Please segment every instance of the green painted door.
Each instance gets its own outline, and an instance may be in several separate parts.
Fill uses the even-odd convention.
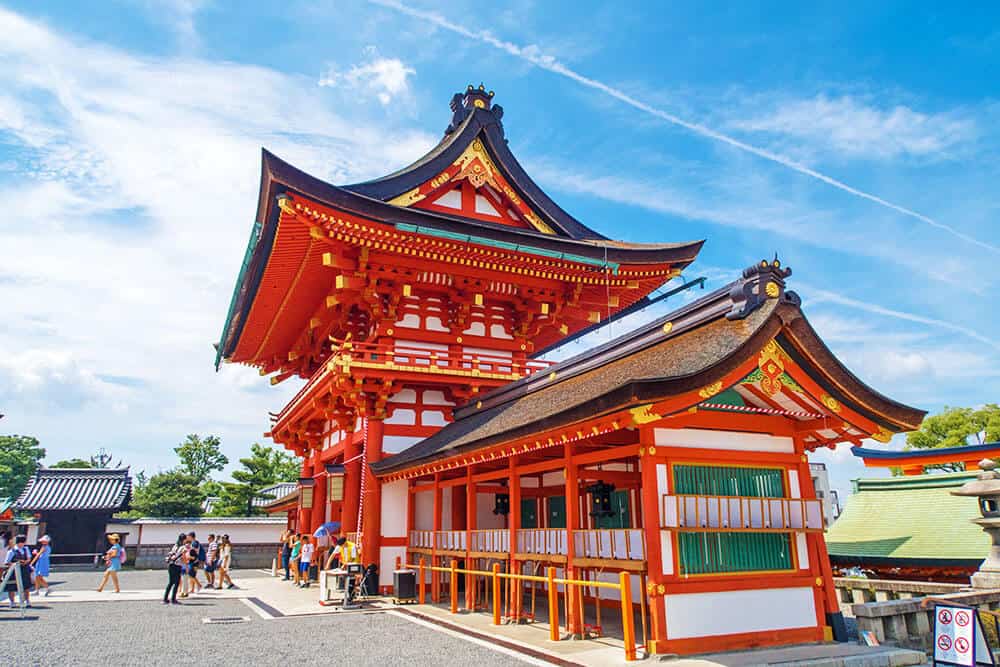
[[[606,516],[596,517],[596,527],[604,529],[622,529],[630,527],[629,501],[629,494],[627,490],[614,491],[611,495],[611,508],[614,513],[610,516]]]
[[[549,528],[566,528],[566,507],[565,496],[554,496],[548,498],[547,502],[548,512],[547,519]]]
[[[538,527],[537,512],[537,503],[535,498],[521,500],[521,528],[532,529]]]

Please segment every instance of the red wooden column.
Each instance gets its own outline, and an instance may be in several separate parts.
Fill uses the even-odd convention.
[[[655,448],[652,428],[640,429],[640,502],[642,509],[642,525],[646,551],[647,575],[647,590],[640,593],[649,599],[650,620],[649,651],[652,654],[658,653],[657,646],[666,642],[666,626],[664,601],[662,596],[650,594],[650,590],[656,590],[656,586],[664,583],[663,566],[663,555],[661,546],[660,501],[656,465],[665,461],[654,456]]]
[[[365,436],[366,466],[362,473],[365,477],[365,495],[363,507],[363,524],[361,528],[363,533],[362,564],[366,567],[370,564],[380,565],[381,529],[381,485],[379,481],[371,472],[368,466],[382,459],[384,427],[382,416],[369,416],[367,420],[367,430]]]
[[[327,478],[325,470],[325,464],[321,459],[319,450],[315,450],[314,458],[313,472],[312,477],[314,481],[313,494],[313,508],[312,512],[310,534],[314,534],[319,527],[326,521],[327,485]]]
[[[435,473],[433,487],[433,518],[432,551],[431,563],[432,567],[436,567],[440,565],[437,553],[437,532],[442,530],[442,490],[440,486],[440,473]],[[440,599],[440,572],[436,571],[432,571],[431,580],[432,602],[438,602]]]
[[[466,471],[465,498],[466,551],[467,555],[465,568],[470,570],[474,569],[469,554],[472,549],[471,534],[477,527],[477,496],[475,484],[472,479],[472,468],[471,464]],[[466,575],[466,609],[472,611],[475,605],[475,583],[470,575]]]
[[[358,439],[358,433],[351,433],[345,439],[343,459],[345,467],[345,473],[342,509],[342,529],[344,533],[357,532],[362,468],[360,456],[361,448]]]
[[[300,491],[297,526],[297,531],[303,534],[307,534],[311,533],[311,521],[312,513],[311,509],[302,507],[302,491]],[[304,480],[312,478],[312,468],[309,456],[304,457],[300,477]]]
[[[509,460],[509,477],[508,481],[509,501],[508,525],[509,531],[510,569],[511,573],[520,573],[520,564],[516,558],[517,548],[517,532],[521,526],[521,500],[520,477],[517,467],[519,457],[511,456]],[[521,605],[524,587],[522,582],[515,580],[511,580],[511,586],[514,593],[511,600],[511,615],[517,623],[521,621]]]
[[[825,533],[806,533],[807,544],[811,555],[810,562],[810,571],[815,577],[822,594],[825,612],[824,624],[830,627],[834,639],[838,641],[847,641],[847,632],[833,580],[833,573],[825,543]],[[798,471],[800,496],[804,498],[815,499],[816,495],[802,437],[794,437],[796,453],[799,457]]]
[[[572,445],[568,443],[564,445],[565,467],[565,490],[567,545],[567,562],[565,571],[567,579],[574,579],[576,572],[573,563],[575,556],[575,543],[574,534],[579,528],[580,521],[579,512],[579,488],[577,467],[572,458]],[[579,603],[577,598],[581,591],[576,587],[571,587],[567,585],[566,590],[568,614],[567,619],[567,626],[570,636],[583,636],[582,620],[579,615]]]
[[[414,484],[414,480],[407,480],[407,492],[406,496],[407,508],[406,541],[407,547],[405,564],[410,564],[414,562],[411,558],[409,548],[412,547],[411,540],[411,532],[415,530],[416,510],[416,502],[415,493],[413,492]]]

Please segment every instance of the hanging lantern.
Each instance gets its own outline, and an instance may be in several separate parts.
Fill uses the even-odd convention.
[[[590,515],[594,517],[609,517],[615,514],[611,504],[611,495],[615,488],[614,484],[607,484],[600,480],[596,484],[589,486],[586,490],[591,496],[591,504],[592,508]]]

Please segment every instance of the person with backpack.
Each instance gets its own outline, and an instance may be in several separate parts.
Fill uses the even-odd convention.
[[[167,555],[166,560],[168,567],[168,584],[164,592],[163,604],[179,604],[177,597],[180,585],[182,569],[189,556],[189,549],[187,548],[186,541],[187,536],[182,533],[179,535],[175,544]]]
[[[120,538],[118,534],[114,533],[107,538],[111,545],[104,555],[104,560],[106,565],[106,569],[101,583],[97,589],[97,592],[102,592],[109,579],[113,582],[115,593],[120,593],[120,587],[118,577],[118,573],[121,569],[124,559],[125,554],[124,549],[120,544]]]
[[[195,531],[188,532],[189,541],[188,546],[190,551],[188,565],[188,579],[187,586],[184,597],[190,594],[201,592],[203,588],[197,576],[198,566],[203,564],[206,557],[204,546],[196,539]]]
[[[5,559],[5,564],[10,568],[20,568],[20,573],[22,585],[22,601],[26,607],[31,607],[30,592],[32,586],[31,563],[31,553],[26,543],[26,535],[19,535],[15,538],[14,547],[8,550]],[[15,593],[17,589],[17,572],[12,572],[5,589],[9,596],[10,607],[15,607]]]

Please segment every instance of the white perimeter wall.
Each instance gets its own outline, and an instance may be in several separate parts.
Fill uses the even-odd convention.
[[[127,545],[153,545],[174,544],[179,534],[195,531],[198,539],[203,541],[211,533],[217,535],[228,534],[233,544],[246,543],[278,543],[281,532],[286,528],[286,519],[281,519],[272,523],[254,524],[227,522],[223,517],[218,520],[205,520],[198,522],[187,522],[142,524],[140,543],[140,524],[121,524],[109,523],[105,529],[111,532],[129,532]]]
[[[816,626],[816,610],[813,590],[809,587],[797,587],[669,595],[665,597],[667,639],[677,639],[810,627]]]

